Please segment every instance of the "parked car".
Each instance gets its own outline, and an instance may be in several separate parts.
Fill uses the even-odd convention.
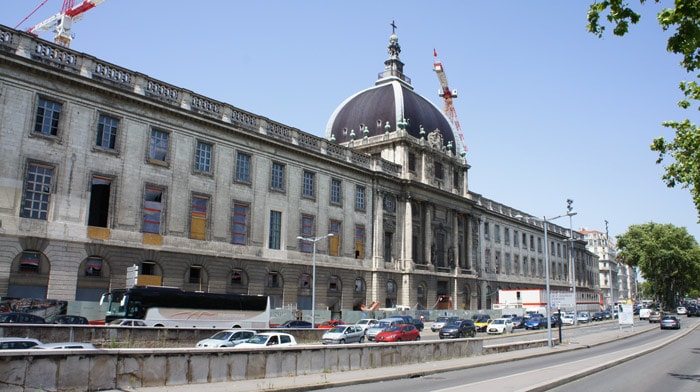
[[[547,321],[546,317],[532,317],[526,321],[525,325],[525,329],[528,330],[532,330],[544,328],[547,328]]]
[[[577,317],[578,324],[579,323],[586,323],[590,322],[592,318],[591,317],[590,313],[586,312],[580,312]]]
[[[316,328],[323,329],[330,329],[337,326],[342,325],[346,325],[345,321],[339,320],[327,320],[317,325]]]
[[[32,324],[45,324],[45,318],[30,313],[14,312],[8,312],[6,313],[0,313],[0,323],[9,323]]]
[[[524,328],[525,318],[521,316],[514,316],[512,320],[514,325],[513,328],[516,329],[522,329]]]
[[[292,346],[297,345],[296,339],[293,335],[285,333],[268,332],[257,334],[246,341],[233,347],[236,349],[252,349],[273,346]]]
[[[384,330],[390,326],[401,323],[400,319],[392,318],[388,318],[379,320],[376,325],[367,329],[365,334],[368,341],[374,341],[378,333]]]
[[[665,315],[667,316],[663,316],[660,322],[660,329],[681,329],[680,320],[678,317],[670,315]]]
[[[257,334],[257,332],[253,330],[234,329],[220,330],[210,337],[202,340],[196,343],[196,347],[201,348],[214,348],[233,347],[248,340]]]
[[[66,350],[73,349],[90,349],[95,350],[96,348],[93,344],[89,343],[75,342],[58,342],[54,343],[48,343],[36,345],[30,348],[33,349],[68,349]]]
[[[432,323],[431,327],[431,331],[433,332],[437,332],[447,324],[453,322],[460,320],[460,318],[456,316],[440,316]]]
[[[604,314],[601,312],[596,312],[592,314],[591,319],[593,321],[603,321],[604,319]]]
[[[476,327],[473,320],[459,320],[450,321],[441,328],[438,334],[440,339],[451,338],[455,338],[474,337],[476,334]]]
[[[4,338],[0,338],[0,350],[17,349],[28,349],[34,346],[38,345],[43,344],[40,340],[31,338],[11,337],[6,337]]]
[[[54,320],[54,324],[69,324],[86,325],[90,324],[87,318],[81,316],[71,315],[63,315],[56,317]]]
[[[648,317],[649,323],[658,323],[661,321],[662,317],[662,313],[659,311],[652,311]]]
[[[365,331],[360,325],[340,325],[330,329],[322,335],[322,344],[335,344],[358,343],[363,343],[365,339]]]
[[[695,316],[696,317],[700,317],[700,307],[696,306],[690,306],[688,307],[687,308],[687,317],[691,317]]]
[[[513,324],[510,318],[498,318],[494,319],[488,324],[486,333],[491,334],[500,334],[511,333],[513,329]]]
[[[412,316],[406,315],[394,315],[387,318],[397,318],[403,320],[404,323],[408,324],[412,324],[421,332],[424,328],[424,323],[419,319],[413,318]]]
[[[561,320],[562,321],[562,325],[573,325],[576,323],[574,322],[576,317],[575,313],[570,312],[566,312],[568,313],[563,314]]]
[[[687,315],[687,308],[683,306],[679,306],[678,308],[677,306],[676,313],[679,315]]]
[[[488,324],[491,320],[490,316],[485,314],[480,314],[478,315],[474,315],[472,318],[476,327],[477,332],[485,332],[488,325]]]
[[[138,319],[115,319],[108,324],[111,326],[125,326],[140,327],[144,327],[148,325],[142,320]]]
[[[378,323],[380,321],[377,319],[369,318],[367,319],[361,319],[356,322],[355,325],[360,326],[363,330],[363,332],[366,332],[368,328],[372,327]]]
[[[275,327],[278,328],[313,328],[313,327],[312,323],[307,321],[301,320],[289,320]]]
[[[420,340],[420,332],[414,324],[395,324],[378,333],[375,338],[375,341],[380,342],[391,342],[412,341],[416,341]]]

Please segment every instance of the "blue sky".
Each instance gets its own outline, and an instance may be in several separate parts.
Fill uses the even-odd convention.
[[[326,123],[335,108],[353,93],[372,86],[383,67],[392,19],[397,25],[402,61],[416,91],[442,108],[437,77],[432,70],[434,47],[443,63],[451,89],[460,91],[455,106],[467,146],[470,169],[470,190],[533,215],[550,217],[566,213],[566,198],[574,199],[574,227],[604,231],[607,219],[611,236],[624,233],[630,225],[655,221],[684,227],[700,241],[700,228],[688,189],[667,188],[661,180],[662,170],[649,146],[655,137],[673,138],[673,132],[661,126],[662,121],[689,118],[697,124],[698,111],[678,109],[679,81],[692,79],[679,66],[680,57],[665,51],[667,37],[656,21],[656,12],[672,1],[650,2],[639,8],[643,19],[624,39],[607,35],[601,40],[585,31],[588,1],[364,1],[251,1],[107,0],[74,25],[71,48],[319,136],[324,136]],[[0,24],[15,28],[43,0],[16,0],[3,5]],[[24,30],[61,10],[62,0],[50,0],[19,28]],[[555,222],[568,227],[567,218]],[[40,36],[53,40],[52,32]]]

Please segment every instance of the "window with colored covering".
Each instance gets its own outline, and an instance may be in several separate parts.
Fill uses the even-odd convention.
[[[190,238],[200,240],[206,240],[206,232],[209,198],[204,196],[194,195],[193,194],[191,207],[190,230]]]
[[[355,225],[355,259],[364,259],[365,232],[365,228],[364,225]]]
[[[163,205],[162,199],[163,195],[163,189],[157,187],[147,186],[144,193],[143,227],[143,232],[146,233],[160,234]]]
[[[340,245],[341,241],[340,240],[341,222],[337,220],[331,220],[329,226],[330,230],[328,231],[334,235],[329,238],[329,256],[340,256]]]
[[[248,224],[250,207],[249,204],[245,203],[235,202],[233,206],[232,226],[231,231],[232,231],[231,240],[232,244],[246,245],[247,243]]]
[[[41,164],[34,163],[30,163],[27,168],[27,172],[25,180],[25,186],[23,195],[22,208],[19,215],[24,218],[47,220],[49,207],[51,198],[52,182],[54,171],[53,167]]]
[[[49,136],[57,136],[62,107],[62,104],[45,98],[39,98],[38,102],[34,128],[34,133]]]
[[[310,215],[302,215],[301,220],[300,236],[307,238],[312,238],[315,232],[314,225],[314,217]],[[311,253],[313,250],[313,241],[299,240],[300,246],[300,251],[306,253]]]
[[[28,251],[24,251],[21,255],[19,268],[19,272],[26,273],[39,274],[40,270],[41,257],[39,252]]]
[[[115,118],[102,114],[100,114],[98,120],[96,138],[96,146],[99,147],[110,150],[114,150],[116,147],[116,140],[119,124],[119,120]]]
[[[103,262],[102,258],[96,257],[88,257],[85,263],[85,277],[102,277],[102,270]]]

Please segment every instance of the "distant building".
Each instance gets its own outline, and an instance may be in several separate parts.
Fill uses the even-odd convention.
[[[403,72],[397,35],[390,35],[389,56],[375,85],[350,97],[330,117],[324,139],[186,89],[0,25],[0,296],[95,301],[107,290],[127,285],[127,268],[138,266],[139,282],[206,291],[269,295],[274,308],[311,309],[314,265],[317,308],[339,312],[371,306],[434,309],[440,300],[460,309],[490,309],[497,300],[498,289],[541,288],[545,286],[545,249],[549,250],[551,288],[566,291],[572,286],[569,241],[572,236],[577,292],[596,293],[599,260],[585,249],[581,234],[550,222],[547,247],[543,246],[543,224],[537,218],[468,190],[468,159],[457,152],[452,125],[437,107],[415,92]],[[333,234],[314,243],[297,238],[321,238]]]
[[[586,242],[586,248],[598,257],[599,261],[600,280],[600,290],[603,296],[606,307],[610,305],[611,294],[613,297],[613,302],[619,302],[627,300],[636,300],[637,286],[636,278],[637,274],[636,268],[627,265],[615,260],[615,256],[617,251],[614,238],[610,238],[608,234],[595,230],[581,229],[579,230]]]

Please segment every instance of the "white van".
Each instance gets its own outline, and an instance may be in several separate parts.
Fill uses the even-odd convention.
[[[648,320],[652,310],[649,308],[641,308],[639,311],[639,316],[640,320]]]

